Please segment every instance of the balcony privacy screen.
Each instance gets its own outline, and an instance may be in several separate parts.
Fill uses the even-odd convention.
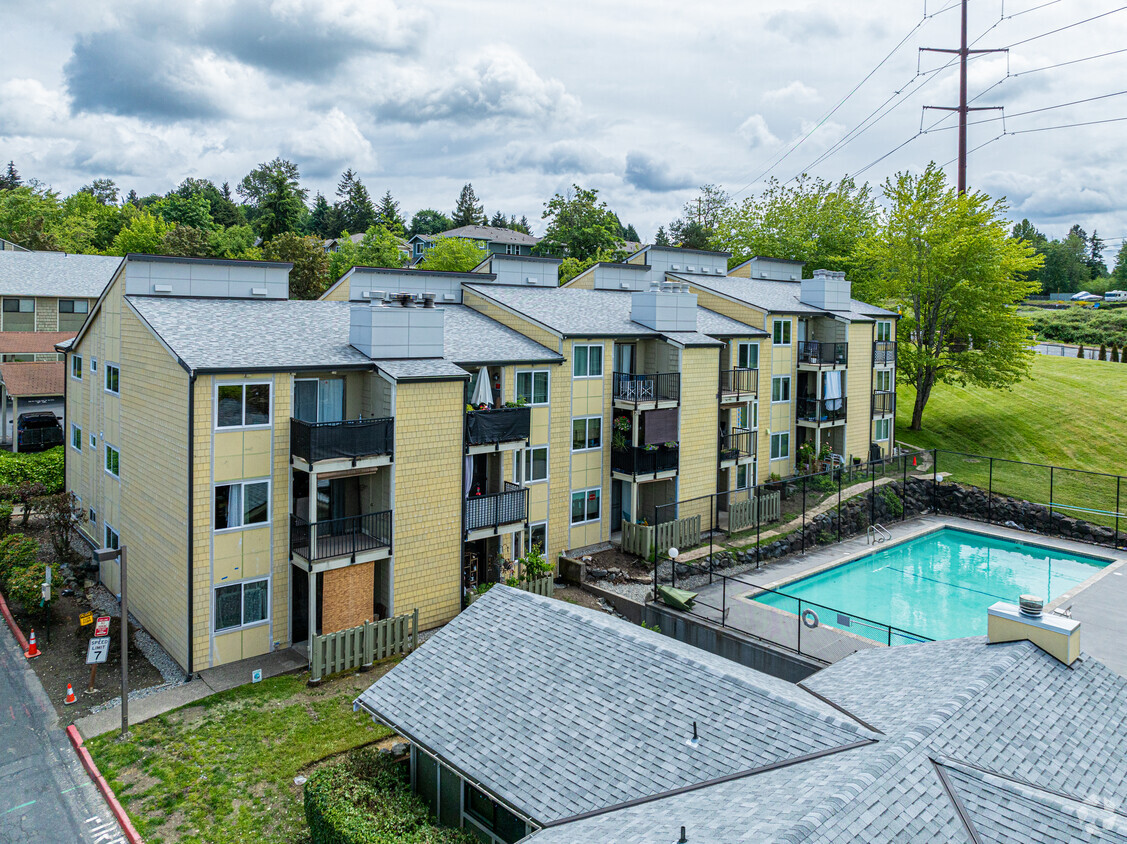
[[[466,430],[467,442],[472,445],[506,442],[527,439],[530,429],[530,408],[512,408],[493,411],[479,411],[466,414]]]
[[[678,410],[674,408],[646,411],[642,413],[644,438],[643,445],[658,444],[678,441],[677,425],[678,421]]]

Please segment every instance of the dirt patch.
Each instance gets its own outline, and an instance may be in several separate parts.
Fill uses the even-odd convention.
[[[566,587],[555,586],[553,597],[559,600],[596,610],[603,610],[596,597],[590,593],[576,586],[564,586]]]
[[[604,569],[618,568],[622,570],[627,577],[642,578],[652,578],[653,566],[641,558],[627,553],[616,547],[588,555],[592,559],[586,563],[588,571],[593,568]]]

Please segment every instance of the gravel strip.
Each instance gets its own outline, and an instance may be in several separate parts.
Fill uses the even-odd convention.
[[[184,682],[185,673],[176,662],[142,627],[134,615],[130,612],[130,620],[136,629],[133,639],[134,644],[160,673],[166,683],[129,693],[130,700],[134,699],[134,695],[146,696],[142,693],[161,689]],[[120,617],[120,605],[114,595],[100,583],[91,591],[91,605],[101,613],[113,617]],[[103,708],[118,704],[111,701],[98,707]]]

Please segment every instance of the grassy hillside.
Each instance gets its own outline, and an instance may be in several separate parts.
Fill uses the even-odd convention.
[[[1127,476],[1124,442],[1127,435],[1127,365],[1036,355],[1032,377],[1009,392],[938,385],[926,409],[921,433],[908,430],[915,393],[908,387],[898,385],[897,439],[922,448],[936,448],[969,454]],[[1116,480],[1068,471],[1053,472],[1053,502],[1102,511],[1116,509]],[[1044,504],[1049,500],[1049,470],[995,460],[993,475],[994,490]],[[939,471],[953,473],[953,478],[985,487],[989,480],[989,462],[939,455]],[[1120,488],[1120,509],[1127,509],[1127,479]],[[1065,509],[1066,513],[1083,517],[1085,513]],[[1108,520],[1087,516],[1095,522]]]

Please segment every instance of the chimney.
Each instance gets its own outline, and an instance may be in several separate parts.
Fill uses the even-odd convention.
[[[1080,622],[1067,617],[1044,613],[1042,598],[1031,595],[1021,595],[1018,606],[999,601],[988,608],[988,643],[996,643],[1028,640],[1066,665],[1070,665],[1080,656]]]
[[[845,311],[850,310],[851,282],[846,280],[844,272],[835,272],[823,269],[814,270],[814,277],[810,279],[801,279],[799,300],[805,304],[826,310]]]
[[[423,307],[416,307],[412,294],[396,294],[394,303],[373,299],[370,304],[354,304],[350,310],[349,344],[372,359],[399,359],[440,358],[444,357],[444,309],[435,307],[433,295],[429,300],[424,297]]]
[[[656,331],[697,331],[697,296],[689,292],[688,284],[668,281],[660,283],[651,281],[650,290],[633,292],[631,296],[631,320]]]

